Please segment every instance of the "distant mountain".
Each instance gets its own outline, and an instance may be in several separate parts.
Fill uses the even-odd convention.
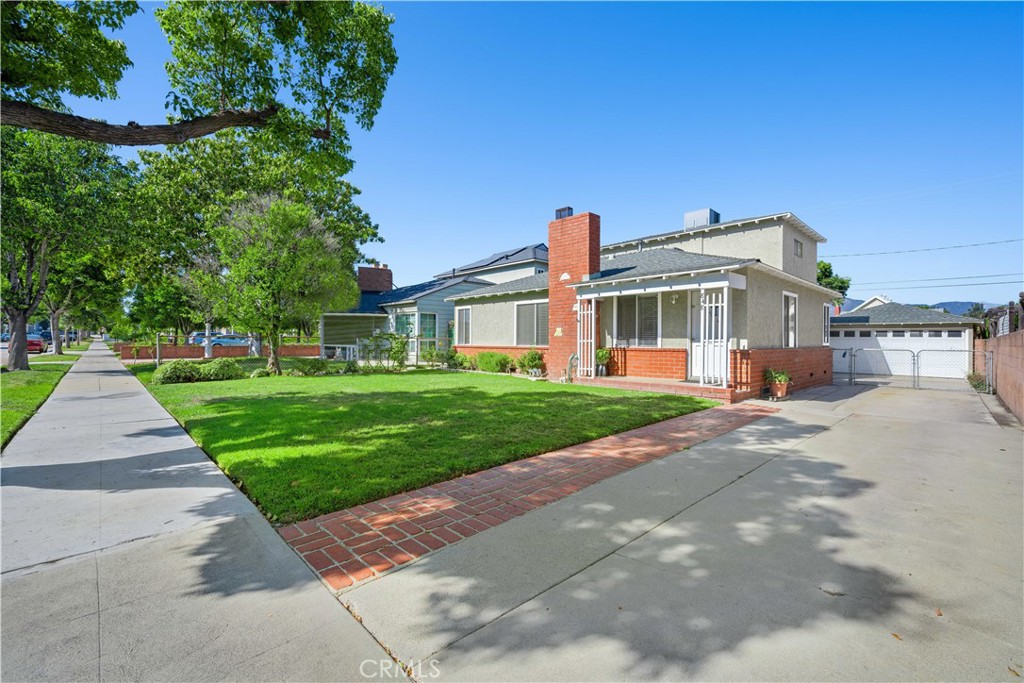
[[[941,308],[954,315],[965,315],[970,308],[974,305],[974,302],[962,301],[947,301],[927,305],[931,308]],[[863,300],[847,298],[844,302],[841,308],[842,313],[852,310],[864,302]],[[987,309],[997,306],[999,304],[983,303],[983,306]],[[921,304],[909,304],[917,306]]]

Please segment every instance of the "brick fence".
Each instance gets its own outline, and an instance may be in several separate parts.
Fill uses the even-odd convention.
[[[830,384],[832,380],[832,351],[830,347],[813,348],[734,350],[730,352],[730,384],[735,387],[735,400],[741,400],[759,395],[764,383],[763,377],[765,369],[785,370],[790,374],[792,381],[792,391]]]
[[[993,353],[993,379],[997,394],[1003,402],[1020,421],[1024,422],[1024,329],[1009,334],[984,340],[976,340],[974,349],[989,351]]]

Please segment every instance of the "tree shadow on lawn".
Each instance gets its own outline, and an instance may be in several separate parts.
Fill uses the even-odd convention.
[[[186,428],[229,475],[235,478],[264,510],[288,521],[312,517],[520,459],[657,422],[711,405],[697,398],[651,394],[607,395],[569,391],[513,391],[501,394],[466,387],[410,392],[276,393],[266,397],[216,397],[191,404],[164,402],[184,414]]]
[[[853,622],[887,622],[912,606],[917,596],[875,556],[861,560],[856,551],[865,543],[852,531],[851,502],[876,484],[842,475],[845,466],[789,451],[772,459],[750,447],[733,450],[713,442],[645,465],[442,550],[341,596],[362,617],[364,625],[404,661],[439,659],[439,670],[453,680],[674,680],[715,678],[824,679],[840,661],[867,661],[866,645],[841,641]],[[794,432],[785,420],[752,424],[763,441]],[[385,608],[389,597],[402,599],[402,617]],[[887,642],[889,629],[879,625],[878,642]],[[750,668],[737,670],[735,657]]]

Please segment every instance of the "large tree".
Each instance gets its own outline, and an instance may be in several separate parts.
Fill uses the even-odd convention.
[[[834,273],[831,263],[824,261],[817,261],[817,283],[822,286],[837,292],[841,295],[834,302],[840,304],[845,297],[851,285],[851,279],[849,278],[840,276]]]
[[[87,254],[111,238],[113,232],[129,222],[125,211],[131,194],[132,172],[103,145],[78,141],[33,131],[21,131],[5,127],[0,130],[0,148],[3,210],[0,216],[0,239],[3,265],[2,292],[3,306],[12,327],[8,365],[9,370],[27,370],[26,323],[36,312],[46,293],[51,261],[66,254]]]
[[[58,255],[51,264],[42,303],[48,314],[55,354],[62,354],[62,321],[66,322],[71,311],[75,311],[79,318],[86,318],[86,311],[97,312],[108,305],[111,300],[116,300],[122,292],[122,284],[120,278],[112,276],[110,267],[110,251],[105,249],[100,252],[80,252],[66,250]]]
[[[281,334],[292,319],[319,316],[323,310],[350,300],[355,290],[348,245],[341,240],[310,206],[273,195],[261,195],[237,204],[215,232],[224,270],[223,314],[236,325],[261,334],[270,348],[268,368],[280,375],[278,351]]]
[[[153,12],[170,44],[172,59],[165,65],[171,89],[166,101],[171,123],[142,125],[133,121],[120,125],[79,117],[67,111],[62,95],[107,99],[117,97],[117,85],[130,64],[124,44],[105,33],[122,28],[126,19],[140,10],[137,2],[32,0],[0,3],[0,86],[3,99],[0,123],[115,145],[176,144],[228,128],[267,128],[297,149],[317,150],[343,159],[348,154],[346,117],[369,130],[397,61],[390,29],[393,18],[377,7],[355,2],[242,1],[196,2],[173,0]]]

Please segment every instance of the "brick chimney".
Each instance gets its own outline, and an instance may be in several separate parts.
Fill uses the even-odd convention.
[[[362,266],[358,267],[358,275],[357,279],[360,292],[367,293],[378,293],[393,290],[393,277],[392,272],[386,265]]]
[[[556,212],[557,219],[549,223],[548,291],[549,295],[549,347],[545,360],[549,377],[556,379],[563,375],[567,367],[570,355],[577,352],[577,328],[576,291],[567,285],[582,282],[587,276],[600,272],[600,216],[591,212],[573,216],[570,207]]]

